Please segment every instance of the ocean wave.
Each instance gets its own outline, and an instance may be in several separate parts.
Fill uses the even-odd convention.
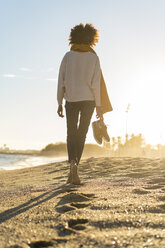
[[[36,166],[42,165],[55,162],[66,160],[66,157],[54,157],[38,156],[14,154],[0,154],[0,170],[11,170],[24,168]]]

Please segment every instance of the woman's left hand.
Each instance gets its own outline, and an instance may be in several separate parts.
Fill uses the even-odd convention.
[[[99,120],[103,120],[103,116],[101,107],[100,106],[96,106],[96,117],[99,118],[101,119]]]

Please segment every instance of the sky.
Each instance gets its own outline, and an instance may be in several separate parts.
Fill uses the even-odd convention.
[[[5,144],[12,149],[41,149],[49,143],[66,142],[66,118],[59,118],[57,114],[57,84],[59,67],[64,54],[70,49],[68,39],[71,28],[80,23],[91,23],[99,30],[100,38],[95,48],[98,55],[110,98],[113,106],[113,112],[104,115],[105,122],[108,126],[109,136],[120,136],[124,137],[127,129],[128,134],[135,134],[142,133],[147,143],[155,144],[160,143],[165,145],[165,119],[164,115],[165,97],[165,14],[165,0],[83,0],[59,0],[0,0],[0,118],[0,147]],[[85,142],[96,143],[93,137],[91,125]],[[129,103],[130,105],[128,113],[125,112]],[[96,120],[95,112],[91,121]],[[125,121],[128,117],[127,126]]]

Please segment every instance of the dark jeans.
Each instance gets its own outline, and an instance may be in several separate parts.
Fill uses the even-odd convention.
[[[67,128],[67,141],[68,159],[70,163],[72,159],[73,160],[76,160],[78,164],[81,158],[84,147],[86,136],[91,119],[95,106],[95,102],[93,101],[87,101],[71,102],[67,102],[67,100],[65,106],[66,110]]]

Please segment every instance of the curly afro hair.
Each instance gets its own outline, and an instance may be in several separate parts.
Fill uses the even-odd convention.
[[[72,28],[70,33],[69,40],[70,41],[69,43],[70,45],[77,44],[86,44],[92,46],[94,46],[98,41],[99,36],[97,28],[96,30],[92,24],[88,24],[84,25],[81,23]]]

